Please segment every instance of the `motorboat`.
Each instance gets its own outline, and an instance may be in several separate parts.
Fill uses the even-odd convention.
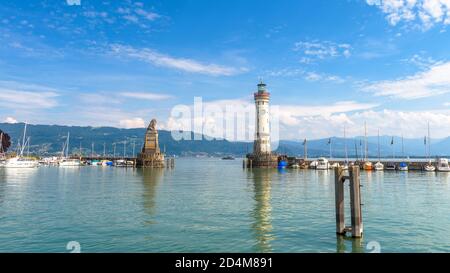
[[[61,167],[76,167],[81,166],[81,161],[78,159],[63,159],[57,164]]]
[[[440,158],[438,161],[437,167],[437,171],[442,172],[450,172],[450,168],[449,164],[448,159],[444,158]]]
[[[384,164],[379,161],[378,162],[374,164],[374,170],[379,171],[383,171],[384,169]]]
[[[316,169],[319,170],[328,170],[329,168],[329,163],[327,159],[322,157],[323,158],[319,158],[317,161]]]
[[[401,171],[408,171],[408,164],[405,162],[400,162],[398,166],[398,170]]]
[[[385,170],[395,171],[397,168],[396,169],[396,164],[392,162],[388,163],[387,164]]]

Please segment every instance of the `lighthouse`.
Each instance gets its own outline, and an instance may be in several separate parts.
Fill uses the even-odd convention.
[[[255,135],[253,149],[253,153],[247,155],[246,161],[244,165],[250,168],[254,167],[261,168],[273,168],[278,166],[278,156],[274,153],[271,152],[270,127],[270,114],[269,110],[270,94],[267,90],[267,86],[262,81],[257,85],[258,89],[254,94],[254,97],[256,110],[255,131]]]
[[[267,90],[266,85],[262,81],[257,85],[258,89],[256,93],[254,93],[254,97],[256,109],[256,125],[255,132],[254,149],[253,151],[254,155],[271,154],[270,139],[270,125],[269,118],[270,120],[269,109],[270,94]]]

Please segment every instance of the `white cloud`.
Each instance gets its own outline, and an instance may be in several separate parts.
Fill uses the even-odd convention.
[[[369,85],[363,88],[365,91],[370,92],[377,96],[385,96],[403,99],[415,99],[439,95],[450,92],[450,62],[440,63],[432,66],[427,70],[408,77],[390,81],[383,81]]]
[[[428,68],[434,65],[440,64],[441,62],[435,60],[431,57],[426,57],[422,55],[424,54],[415,54],[410,58],[402,60],[403,61],[407,63],[413,64],[422,69],[430,69]]]
[[[154,65],[164,67],[171,68],[187,72],[211,75],[216,76],[229,76],[241,73],[248,70],[245,68],[238,68],[240,69],[214,64],[204,64],[195,60],[184,58],[177,58],[167,55],[159,53],[152,49],[146,48],[138,49],[128,46],[113,44],[111,47],[113,53],[119,56],[124,56],[137,59],[143,61],[154,64]]]
[[[141,118],[133,118],[131,119],[124,119],[119,121],[119,126],[122,128],[128,128],[126,129],[135,128],[145,128],[145,121]]]
[[[272,110],[276,109],[281,130],[278,135],[283,139],[295,139],[299,138],[298,130],[304,127],[305,121],[319,120],[323,123],[317,123],[317,128],[310,128],[312,132],[308,132],[308,137],[313,134],[322,135],[329,132],[330,124],[336,123],[349,122],[348,118],[341,114],[367,110],[378,106],[377,104],[367,103],[361,103],[353,101],[341,101],[333,104],[312,106],[288,104],[289,105],[276,105],[272,104]],[[224,114],[226,110],[243,110],[236,112],[235,117],[242,120],[246,120],[247,126],[239,131],[237,140],[252,140],[254,133],[254,121],[255,109],[254,102],[250,99],[241,99],[220,100],[203,102],[203,109],[210,107]],[[218,131],[218,136],[211,133],[206,133],[206,135],[217,137],[224,137],[225,130],[234,130],[232,129],[223,127],[224,124],[222,119],[217,120],[207,115],[203,117],[190,116],[190,120],[185,118],[173,117],[168,118],[167,129],[172,130],[179,130],[183,128],[183,124],[193,125],[196,121],[197,124],[208,123],[224,129]],[[225,138],[232,141],[236,140],[236,135],[228,134]],[[195,128],[189,127],[189,129],[198,132]],[[194,109],[191,104],[188,109]]]
[[[386,14],[386,18],[390,24],[394,26],[403,21],[406,22],[414,22],[418,21],[425,30],[436,24],[441,24],[446,25],[450,24],[450,0],[366,0],[366,3],[370,5],[379,7],[382,12]]]
[[[11,117],[5,117],[7,118],[3,121],[6,123],[10,123],[15,124],[13,123],[18,123],[18,122],[15,118]]]
[[[368,110],[366,111],[359,111],[352,113],[342,113],[325,116],[321,115],[317,116],[308,116],[298,118],[297,125],[284,128],[283,138],[293,139],[300,139],[307,137],[312,139],[317,138],[324,138],[332,136],[343,136],[343,126],[346,125],[348,137],[364,135],[364,123],[366,122],[368,126],[368,135],[376,135],[379,128],[382,135],[392,135],[399,136],[402,134],[407,138],[416,138],[423,137],[427,132],[427,124],[429,121],[432,132],[432,137],[437,138],[449,137],[450,127],[450,111],[445,112],[429,111],[406,111],[384,110],[378,111]]]
[[[300,77],[308,81],[314,82],[319,81],[324,82],[343,83],[347,80],[339,76],[322,73],[308,71],[301,69],[296,69],[284,68],[286,69],[275,70],[265,72],[269,75],[273,77]]]
[[[343,56],[347,58],[351,56],[351,45],[343,43],[339,44],[333,42],[327,41],[321,41],[315,40],[313,41],[302,41],[295,43],[294,47],[294,51],[300,51],[304,56],[299,60],[303,63],[307,63],[311,61],[311,58],[322,59],[332,58],[337,57]]]
[[[161,94],[145,92],[123,92],[119,94],[124,97],[137,99],[150,100],[164,100],[172,98],[172,96],[170,95],[165,94]]]
[[[56,98],[60,95],[54,89],[43,86],[36,85],[32,84],[25,84],[16,82],[8,81],[0,81],[0,105],[5,108],[16,109],[20,108],[23,109],[31,109],[50,108],[54,107],[58,105]]]

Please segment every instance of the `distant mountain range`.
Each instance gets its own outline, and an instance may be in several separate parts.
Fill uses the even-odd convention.
[[[83,154],[92,154],[92,142],[94,146],[94,154],[100,155],[104,153],[113,155],[115,146],[116,156],[125,154],[129,156],[133,155],[133,146],[135,154],[141,149],[146,129],[142,128],[134,129],[122,129],[110,127],[91,127],[48,125],[28,125],[27,134],[30,138],[30,153],[42,155],[53,155],[61,152],[64,143],[68,132],[70,132],[70,153],[78,153],[81,147]],[[252,151],[253,144],[245,142],[232,142],[225,140],[186,140],[177,141],[172,138],[170,131],[159,130],[159,141],[161,149],[170,155],[189,156],[201,155],[210,156],[222,156],[227,155],[242,156]],[[346,140],[342,138],[331,137],[332,157],[345,157],[345,142],[347,145],[348,157],[355,158],[357,153],[360,159],[365,146],[363,137],[350,138]],[[395,157],[402,156],[402,141],[400,137],[394,137],[394,145],[391,145],[392,136],[380,136],[380,152],[382,157],[392,157],[394,148]],[[329,138],[324,139],[307,140],[308,157],[329,156]],[[425,156],[424,138],[417,139],[404,139],[403,143],[405,156]],[[14,150],[23,133],[24,123],[0,123],[0,129],[11,136],[12,144],[10,150]],[[295,156],[303,156],[304,149],[303,141],[297,141],[281,140],[277,152]],[[432,139],[431,152],[433,156],[439,156],[450,155],[450,137],[443,139]],[[378,137],[374,137],[368,137],[368,143],[369,157],[378,157]],[[194,139],[195,134],[191,133],[191,139]]]

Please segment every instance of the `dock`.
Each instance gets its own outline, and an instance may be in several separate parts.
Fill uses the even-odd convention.
[[[399,158],[390,160],[383,159],[379,161],[376,159],[367,160],[373,164],[380,162],[384,165],[385,169],[388,164],[394,164],[395,166],[399,166],[399,164],[403,162],[408,164],[408,171],[423,171],[425,166],[425,165],[429,163],[429,159],[416,159],[412,160],[408,159],[397,159]],[[288,157],[288,166],[292,166],[296,164],[300,166],[304,166],[304,168],[310,168],[310,164],[318,159],[306,159],[308,160],[292,157]],[[332,159],[328,160],[330,168],[337,163],[342,166],[346,161],[345,159]],[[362,170],[365,161],[357,160],[348,160],[348,162],[360,167]],[[430,163],[436,167],[437,163],[433,158]]]

